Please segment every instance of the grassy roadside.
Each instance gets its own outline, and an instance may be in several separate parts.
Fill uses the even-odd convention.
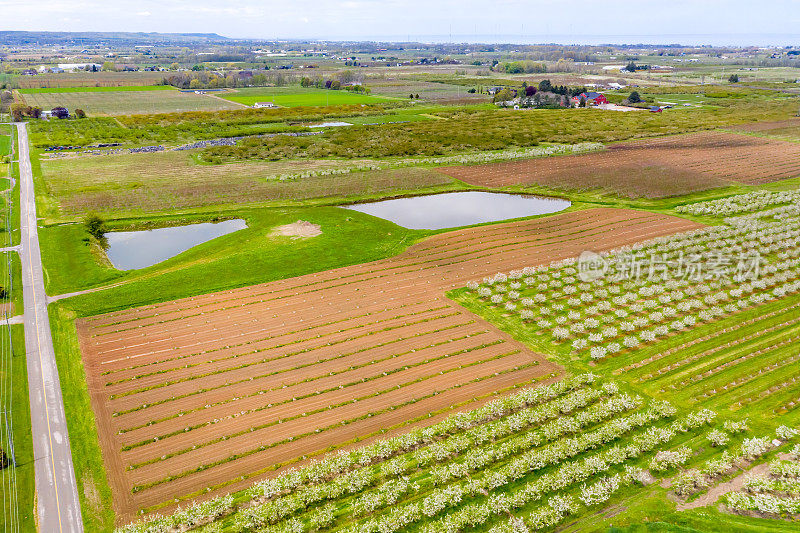
[[[10,274],[12,282],[12,287],[10,287],[10,298],[7,300],[0,300],[0,303],[8,303],[12,306],[9,312],[9,316],[20,315],[24,312],[21,273],[21,261],[19,255],[15,252],[3,252],[0,256],[0,279],[4,280],[8,280]],[[9,255],[10,259],[11,273],[8,272],[9,268]],[[0,285],[5,285],[4,281]]]

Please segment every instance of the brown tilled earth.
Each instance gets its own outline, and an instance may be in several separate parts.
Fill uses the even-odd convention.
[[[747,132],[768,132],[772,130],[788,128],[800,128],[800,118],[794,118],[781,121],[763,122],[750,123],[742,125],[730,127],[729,129]]]
[[[616,144],[601,152],[571,156],[555,157],[471,166],[446,167],[439,170],[450,176],[474,185],[493,187],[513,185],[537,185],[574,190],[601,190],[635,198],[639,197],[656,198],[681,195],[728,185],[734,182],[749,184],[760,184],[800,176],[800,143],[723,132],[702,132],[692,134],[666,137],[657,139]]]
[[[557,378],[563,369],[444,297],[446,291],[486,275],[574,256],[586,249],[603,250],[700,226],[682,219],[635,210],[591,209],[531,220],[472,228],[435,235],[393,258],[270,283],[112,313],[78,321],[85,368],[118,515],[129,518],[138,510],[213,487],[211,493],[242,488],[273,471],[276,465],[376,437],[402,431],[443,418],[454,409],[468,409],[512,387]]]

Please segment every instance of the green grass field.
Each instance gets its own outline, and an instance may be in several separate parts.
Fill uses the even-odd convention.
[[[0,155],[8,155],[10,151],[11,147],[11,139],[9,135],[0,134]]]
[[[344,118],[342,120],[346,122],[359,125],[367,125],[393,123],[411,122],[431,120],[430,116],[426,116],[421,113],[401,113],[373,116],[368,116]]]
[[[676,104],[680,106],[684,104],[700,105],[709,104],[714,104],[713,100],[705,97],[699,94],[675,93],[659,94],[651,95],[643,92],[643,96],[653,96],[658,104]]]
[[[41,242],[48,294],[54,295],[110,283],[127,282],[97,298],[90,294],[69,300],[82,313],[94,314],[102,309],[123,308],[184,295],[199,294],[230,287],[259,283],[347,265],[363,263],[398,253],[417,238],[431,232],[407,230],[389,222],[356,212],[333,207],[309,207],[305,208],[273,208],[224,211],[192,216],[175,216],[115,222],[112,228],[124,229],[207,220],[219,215],[241,217],[247,221],[247,228],[198,246],[158,265],[136,271],[120,272],[105,264],[101,255],[83,240],[87,234],[80,224],[50,226],[42,229]],[[323,235],[307,240],[297,240],[269,237],[273,227],[304,220],[320,225]]]
[[[239,89],[234,93],[220,93],[222,98],[245,105],[251,106],[258,102],[272,102],[279,106],[287,107],[310,106],[326,106],[330,105],[379,103],[391,101],[391,98],[358,94],[343,90],[331,90],[311,88],[291,87],[276,87],[274,88],[247,88]]]
[[[210,96],[196,94],[192,92],[182,92],[169,87],[159,91],[155,85],[144,90],[110,88],[100,87],[92,91],[85,91],[80,88],[69,88],[53,91],[36,90],[36,92],[21,94],[27,105],[37,106],[43,109],[51,109],[57,106],[64,106],[72,112],[76,109],[81,108],[89,115],[121,115],[162,113],[196,111],[212,111],[240,108],[236,104]]]

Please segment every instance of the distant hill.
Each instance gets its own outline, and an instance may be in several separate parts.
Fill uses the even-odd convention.
[[[0,31],[0,41],[7,45],[44,44],[95,44],[100,43],[135,44],[206,43],[231,42],[229,38],[213,33],[162,33],[152,32],[148,33],[142,32],[58,32],[36,31]]]

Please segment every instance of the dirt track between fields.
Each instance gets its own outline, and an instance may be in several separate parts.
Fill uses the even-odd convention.
[[[225,491],[246,487],[272,466],[378,435],[382,429],[393,433],[440,419],[453,409],[471,409],[497,392],[536,380],[552,380],[563,370],[445,297],[445,291],[490,274],[578,255],[583,249],[603,250],[700,226],[682,219],[633,210],[592,209],[525,221],[472,228],[437,235],[415,245],[394,258],[258,285],[81,319],[78,324],[88,381],[117,512],[124,518],[141,509],[226,482]]]
[[[723,132],[702,132],[643,141],[629,142],[611,145],[608,150],[596,153],[469,166],[445,167],[438,170],[450,176],[474,185],[493,187],[513,185],[538,185],[568,189],[599,189],[633,197],[657,198],[680,195],[727,185],[732,183],[759,184],[800,176],[800,143]]]

